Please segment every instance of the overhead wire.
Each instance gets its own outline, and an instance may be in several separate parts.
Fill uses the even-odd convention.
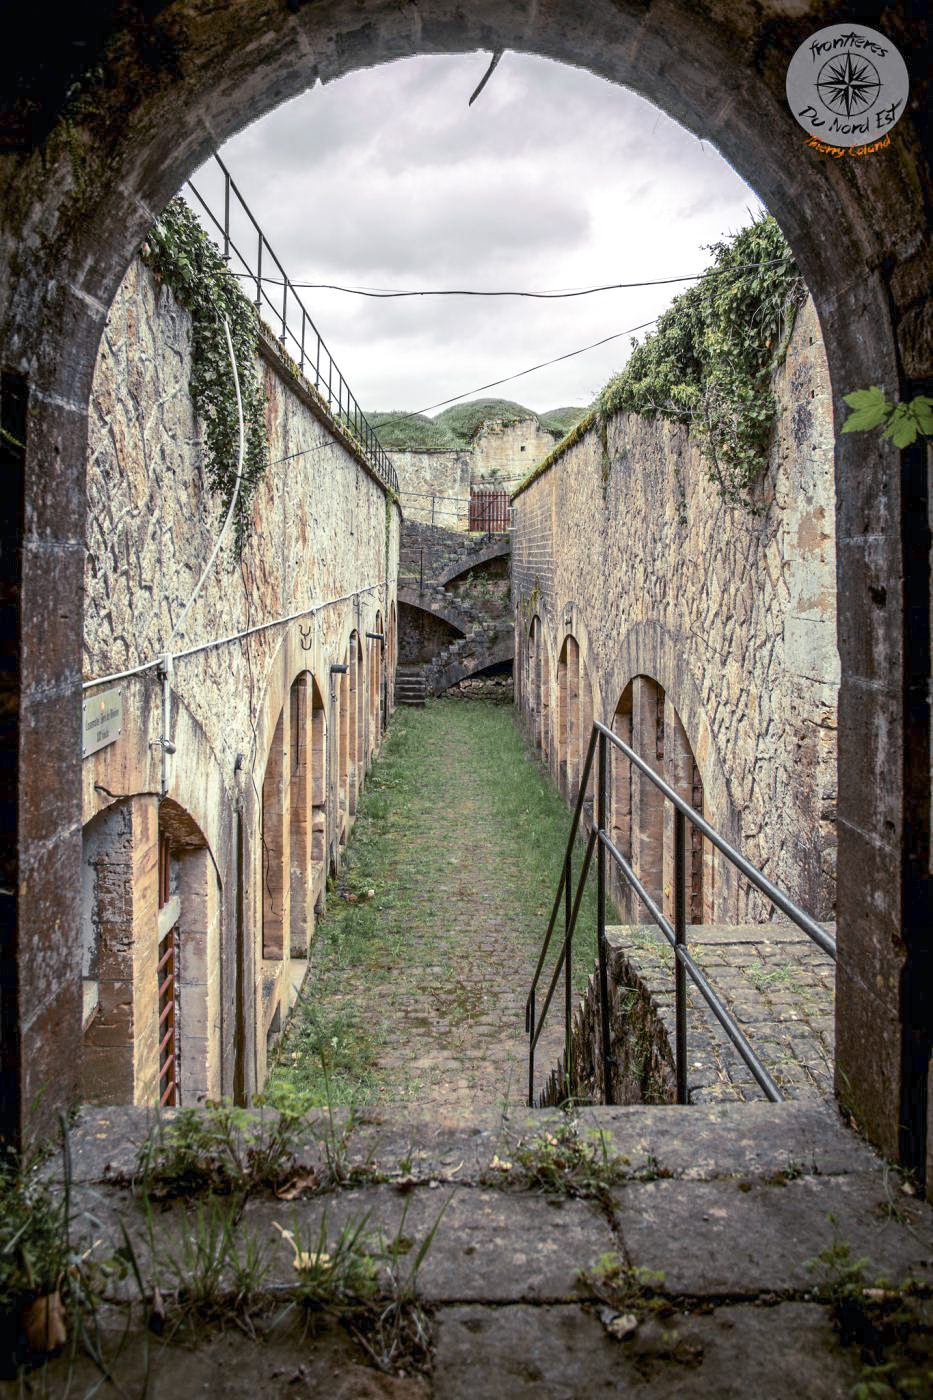
[[[701,280],[712,275],[719,276],[747,271],[779,264],[783,258],[775,258],[756,262],[735,265],[727,268],[710,268],[700,273],[595,286],[581,289],[555,290],[546,291],[465,289],[386,289],[344,286],[337,284],[289,281],[289,285],[296,290],[326,290],[376,299],[389,299],[423,297],[449,297],[453,296],[487,298],[511,297],[533,299],[572,299],[611,291],[635,289]],[[264,276],[258,280],[275,285],[283,285],[282,279]],[[234,275],[256,282],[257,278],[253,273],[235,271]]]
[[[657,315],[650,321],[644,321],[636,326],[629,326],[629,330],[619,330],[576,350],[567,350],[567,354],[560,354],[551,360],[542,360],[542,364],[533,364],[525,370],[518,370],[517,374],[508,374],[502,379],[495,379],[474,389],[466,389],[461,393],[457,393],[449,399],[441,399],[441,403],[429,403],[425,409],[417,409],[412,413],[392,414],[392,427],[397,423],[408,423],[409,419],[417,419],[434,409],[442,409],[450,403],[458,403],[460,399],[468,399],[471,393],[481,393],[487,389],[496,389],[503,384],[508,384],[515,379],[522,379],[528,374],[534,374],[535,370],[544,370],[553,364],[559,364],[563,360],[568,360],[616,340],[621,340],[623,336],[633,336],[637,330],[645,330],[657,321]],[[307,456],[329,445],[320,443],[315,447],[302,448],[297,452],[291,452],[286,456],[277,456],[268,466],[275,466],[280,462],[290,462],[299,456]],[[372,429],[378,438],[378,426]]]

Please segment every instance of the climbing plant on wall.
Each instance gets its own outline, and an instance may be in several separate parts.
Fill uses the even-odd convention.
[[[256,363],[257,316],[217,249],[182,198],[175,197],[149,232],[141,254],[147,263],[192,317],[192,364],[190,389],[194,405],[204,428],[204,463],[210,488],[221,497],[225,511],[235,488],[239,448],[239,436],[236,392],[222,318],[229,323],[240,383],[246,442],[242,478],[233,521],[235,551],[239,556],[249,529],[250,500],[269,463],[265,424],[265,398]]]
[[[773,217],[763,216],[729,240],[712,245],[715,263],[693,287],[678,296],[658,321],[656,331],[635,347],[626,368],[607,385],[597,400],[596,410],[603,422],[619,411],[661,416],[688,424],[699,443],[710,477],[727,502],[752,506],[750,489],[766,469],[768,444],[777,409],[770,378],[785,356],[796,313],[805,296],[805,288],[788,245]]]

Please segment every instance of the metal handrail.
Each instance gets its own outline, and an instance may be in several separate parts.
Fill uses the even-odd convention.
[[[680,796],[634,750],[598,720],[593,726],[584,762],[560,880],[526,1004],[524,1025],[529,1037],[528,1103],[534,1105],[534,1053],[563,968],[565,979],[565,1038],[564,1067],[569,1096],[574,1090],[572,1055],[572,941],[593,850],[597,846],[597,940],[602,1062],[605,1103],[612,1103],[610,1030],[605,922],[607,854],[647,909],[675,952],[675,1053],[678,1103],[687,1103],[687,975],[691,979],[768,1099],[777,1103],[784,1098],[770,1074],[688,950],[686,939],[686,821],[690,821],[748,880],[832,958],[836,958],[836,940],[749,861]],[[624,755],[674,805],[674,923],[668,920],[609,835],[606,820],[610,745]],[[586,792],[598,748],[596,821],[591,831],[575,895],[571,900],[571,855],[583,812]],[[536,994],[563,898],[564,908],[564,937],[539,1018],[536,1014]]]
[[[255,283],[254,303],[258,315],[266,302],[276,323],[280,323],[279,341],[288,354],[289,343],[294,346],[293,358],[302,374],[308,379],[327,404],[340,427],[352,437],[378,477],[397,495],[400,486],[395,468],[326,346],[299,295],[222,160],[215,153],[214,158],[222,173],[224,181],[223,216],[219,218],[193,183],[188,180],[188,187],[220,235],[224,259],[229,263],[234,254],[245,270],[240,274]],[[257,235],[255,271],[231,235],[231,192]],[[264,253],[273,261],[282,279],[271,284],[282,289],[281,305],[274,303],[265,286],[268,281],[262,270]]]

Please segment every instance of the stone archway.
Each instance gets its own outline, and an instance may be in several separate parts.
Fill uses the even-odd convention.
[[[39,8],[19,7],[7,30],[8,53],[18,53],[18,77],[0,163],[4,201],[0,325],[9,494],[3,526],[3,603],[11,666],[4,699],[9,853],[5,862],[2,1100],[12,1108],[6,1127],[18,1133],[21,1110],[47,1082],[66,1103],[76,1090],[73,1047],[80,1034],[80,949],[77,927],[80,616],[86,407],[103,319],[132,253],[157,212],[197,164],[235,130],[316,80],[409,54],[511,48],[574,63],[639,92],[719,148],[775,212],[794,249],[820,313],[835,397],[873,382],[906,392],[931,372],[928,162],[924,154],[926,24],[905,0],[884,8],[884,26],[912,62],[912,105],[880,159],[827,161],[808,149],[783,97],[787,62],[799,43],[827,20],[824,6],[778,0],[616,2],[475,3],[466,9],[452,0],[269,6],[253,0],[218,9],[187,0],[125,11],[98,0],[66,18],[53,37]],[[865,436],[841,440],[836,461],[842,681],[839,712],[839,1085],[860,1121],[885,1150],[920,1168],[926,1148],[927,1080],[933,1025],[922,991],[928,960],[930,757],[929,537],[925,459]]]

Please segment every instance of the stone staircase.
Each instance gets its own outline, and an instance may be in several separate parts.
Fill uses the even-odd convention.
[[[512,655],[514,651],[514,628],[511,620],[499,624],[479,620],[471,624],[465,636],[457,639],[441,650],[425,667],[425,681],[430,694],[439,695],[457,683],[462,678]]]
[[[419,665],[401,665],[396,669],[395,700],[396,704],[421,707],[425,707],[427,696],[427,688],[424,668]]]

